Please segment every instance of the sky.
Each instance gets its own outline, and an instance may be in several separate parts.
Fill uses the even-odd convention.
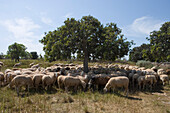
[[[111,22],[116,23],[119,28],[122,29],[122,33],[126,37],[128,41],[132,40],[137,44],[131,47],[139,46],[144,43],[150,43],[146,39],[153,30],[158,30],[164,22],[170,21],[170,0],[0,0],[0,52],[6,54],[7,50],[8,50],[8,46],[16,42],[23,44],[27,47],[28,52],[36,51],[40,54],[44,55],[43,49],[43,45],[39,42],[43,37],[45,32],[52,31],[64,24],[64,21],[68,18],[74,18],[78,20],[82,18],[82,16],[86,16],[90,15],[98,19],[101,23],[105,25]]]

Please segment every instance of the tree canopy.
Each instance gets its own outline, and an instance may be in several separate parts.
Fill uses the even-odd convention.
[[[53,31],[49,31],[49,32],[44,34],[46,35],[39,41],[44,45],[43,49],[45,52],[45,60],[52,61],[54,61],[60,59],[64,60],[71,59],[73,55],[74,56],[78,59],[84,59],[84,71],[88,73],[88,61],[91,60],[110,60],[114,61],[116,58],[120,58],[127,54],[133,42],[125,41],[127,40],[121,32],[121,29],[117,27],[118,26],[114,23],[109,23],[105,26],[97,19],[92,16],[88,15],[90,16],[83,16],[80,20],[76,20],[73,18],[69,18],[63,22],[65,24]]]
[[[21,57],[26,58],[30,55],[28,55],[29,53],[25,50],[27,49],[23,44],[19,44],[15,42],[15,43],[9,46],[8,48],[7,55],[13,60],[15,60],[15,62],[19,61],[19,60]]]
[[[131,61],[144,60],[142,59],[147,60],[154,62],[159,62],[170,61],[170,22],[165,22],[158,31],[153,31],[150,33],[150,37],[149,38],[145,38],[149,41],[149,44],[144,44],[138,47],[133,48],[133,50],[131,51],[129,56]]]

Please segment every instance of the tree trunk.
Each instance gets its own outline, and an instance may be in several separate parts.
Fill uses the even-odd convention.
[[[88,52],[87,47],[84,52],[84,63],[83,61],[84,71],[86,73],[88,73]]]
[[[84,37],[83,39],[83,45],[84,59],[83,64],[85,74],[86,73],[88,73],[88,54],[87,41]]]

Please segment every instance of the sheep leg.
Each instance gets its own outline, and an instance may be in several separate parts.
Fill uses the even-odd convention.
[[[68,88],[69,87],[65,86],[65,90],[68,94]]]
[[[17,89],[17,94],[19,97],[19,92],[20,86],[19,86],[15,89]]]

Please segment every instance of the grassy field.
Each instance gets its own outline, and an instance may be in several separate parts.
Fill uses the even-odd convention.
[[[58,89],[54,87],[51,91],[39,90],[37,93],[33,88],[29,93],[23,90],[22,88],[22,91],[21,96],[18,97],[15,91],[16,90],[7,89],[7,87],[4,87],[0,88],[0,112],[6,113],[5,112],[9,113],[12,112],[12,113],[19,112],[26,113],[24,112],[32,113],[36,112],[47,113],[104,113],[102,112],[111,113],[170,113],[170,85],[167,85],[162,89],[155,91],[150,92],[148,91],[140,92],[142,91],[130,92],[130,93],[128,98],[124,96],[123,92],[119,91],[115,93],[107,93],[105,94],[97,92],[92,92],[88,91],[88,92],[68,93],[68,94],[63,91]],[[47,62],[35,60],[36,61],[30,60],[21,60],[22,64],[21,68],[22,67],[29,67],[28,63],[34,62],[36,63],[41,62],[43,67],[51,66],[55,63],[59,63],[61,61],[49,63]],[[12,67],[14,63],[10,60],[4,60],[5,65],[2,69],[2,72],[6,68],[12,68]],[[76,63],[81,64],[81,62],[73,62]],[[69,63],[67,62],[61,62],[64,63]],[[94,64],[89,64],[92,65]]]

